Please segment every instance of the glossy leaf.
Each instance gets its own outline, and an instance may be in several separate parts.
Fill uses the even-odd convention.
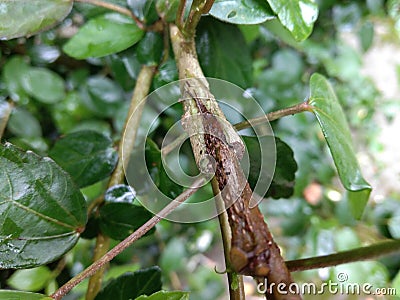
[[[64,19],[69,13],[73,4],[73,0],[35,0],[31,1],[21,0],[16,0],[12,1],[6,0],[0,0],[0,39],[10,39],[25,36],[29,36],[41,31],[51,28]]]
[[[109,188],[106,192],[104,196],[104,201],[107,203],[127,203],[132,204],[135,198],[136,194],[134,190],[130,186],[123,184],[119,184]]]
[[[159,16],[168,22],[172,22],[175,21],[178,8],[179,4],[179,0],[158,0],[156,3],[156,8]]]
[[[23,152],[9,144],[0,147],[0,225],[0,268],[26,268],[41,265],[55,260],[68,251],[76,242],[86,223],[86,203],[80,191],[76,188],[68,174],[49,158],[42,158],[31,152]]]
[[[105,77],[99,76],[93,76],[88,79],[85,85],[81,87],[80,93],[82,100],[87,107],[96,114],[100,116],[107,117],[113,117],[118,110],[123,104],[124,96],[123,91],[120,86],[110,79]]]
[[[147,32],[143,39],[138,43],[137,48],[137,57],[139,61],[143,64],[150,65],[157,65],[161,59],[162,54],[164,45],[163,42],[163,38],[161,34],[153,32]]]
[[[144,32],[140,29],[132,19],[126,16],[116,13],[108,13],[92,19],[81,28],[63,47],[64,52],[73,57],[78,59],[82,59],[92,57],[99,57],[122,51],[137,43],[142,37]]]
[[[33,292],[42,290],[46,286],[47,282],[51,279],[52,275],[50,269],[46,266],[40,266],[35,268],[18,270],[12,274],[10,278],[7,280],[7,284],[11,287],[15,289],[26,291],[33,291]]]
[[[178,71],[176,65],[175,60],[171,59],[168,59],[158,67],[158,71],[155,75],[153,81],[153,85],[155,89],[156,89],[164,85],[173,81],[178,80]]]
[[[277,14],[280,21],[291,33],[296,40],[299,41],[305,40],[311,33],[313,28],[313,25],[317,18],[318,14],[318,7],[316,3],[312,0],[295,0],[291,1],[281,0],[267,0],[269,4],[273,11]]]
[[[116,150],[112,146],[112,141],[107,137],[97,132],[87,130],[89,131],[80,131],[69,134],[58,140],[50,151],[49,156],[55,160],[61,167],[69,173],[79,187],[87,186],[97,182],[109,176],[116,164],[118,158]]]
[[[23,79],[25,75],[28,71],[30,67],[26,62],[23,57],[19,56],[13,56],[4,64],[2,77],[11,99],[15,101],[24,103],[28,102],[28,96],[22,84]]]
[[[350,207],[354,217],[359,218],[362,214],[372,188],[369,184],[362,176],[352,144],[352,140],[350,130],[341,106],[331,86],[325,77],[316,73],[311,76],[310,83],[311,95],[308,101],[312,111],[315,115],[322,129],[335,163],[341,181],[343,185],[349,192]]]
[[[150,219],[153,215],[146,209],[144,207],[128,203],[122,203],[109,203],[101,207],[100,212],[100,216],[99,223],[101,231],[108,236],[116,240],[122,240],[131,234],[137,229]],[[155,230],[154,226],[146,235],[153,234]]]
[[[152,23],[158,19],[158,16],[156,8],[156,0],[127,0],[127,4],[131,9],[134,15],[138,17],[138,19],[142,21],[147,24],[151,24]]]
[[[7,128],[10,132],[19,137],[42,137],[42,130],[39,122],[36,117],[32,115],[29,111],[19,107],[15,107],[12,112],[7,125]]]
[[[26,292],[11,290],[0,290],[0,299],[9,300],[50,300],[54,299],[45,295],[41,294]]]
[[[181,291],[160,291],[148,296],[141,296],[135,299],[136,300],[189,300],[189,292]]]
[[[142,269],[135,272],[134,273],[130,272],[124,274],[110,281],[99,293],[94,300],[124,299],[134,299],[141,295],[149,295],[160,290],[162,286],[161,277],[161,270],[158,266],[154,266],[146,269]]]
[[[261,170],[261,163],[262,159],[268,159],[263,155],[268,155],[268,153],[261,152],[260,145],[258,139],[266,139],[270,140],[275,139],[276,151],[277,156],[275,170],[270,187],[265,195],[259,195],[265,197],[271,197],[275,199],[282,198],[288,198],[292,196],[294,191],[295,173],[297,170],[297,164],[294,158],[293,151],[288,145],[278,138],[276,138],[269,136],[262,137],[242,136],[242,138],[249,152],[250,160],[250,170],[248,178],[249,183],[253,190],[259,179],[267,180],[272,175],[268,173],[264,173],[264,170]]]
[[[275,17],[270,8],[264,0],[216,0],[213,5],[209,13],[214,17],[222,21],[235,24],[257,24],[262,23],[266,21],[274,19]]]
[[[42,68],[30,68],[23,76],[22,84],[26,92],[33,97],[40,101],[44,103],[49,104],[55,103],[61,100],[65,97],[65,93],[64,82],[62,78],[56,73],[48,69]]]
[[[196,46],[200,63],[206,76],[223,79],[238,85],[244,89],[252,85],[252,61],[250,51],[240,30],[234,25],[223,23],[211,18],[207,18],[199,24],[196,37]]]

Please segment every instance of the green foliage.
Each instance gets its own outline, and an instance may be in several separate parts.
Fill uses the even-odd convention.
[[[149,296],[145,296],[143,295],[135,299],[136,300],[188,300],[189,298],[189,294],[188,292],[178,291],[169,292],[167,291],[159,291]]]
[[[63,47],[64,52],[75,58],[82,59],[90,57],[100,57],[125,50],[139,41],[143,37],[143,32],[131,18],[115,13],[108,13],[92,19],[80,29],[78,33],[71,38]]]
[[[16,1],[1,1],[0,20],[1,18],[0,33],[0,39],[10,39],[23,36],[36,34],[38,32],[52,27],[57,23],[64,19],[69,13],[73,4],[73,0],[48,0],[37,2],[27,2],[18,0]]]
[[[42,158],[31,152],[23,152],[11,145],[0,146],[0,164],[1,168],[0,187],[0,221],[2,225],[0,232],[0,254],[1,268],[20,268],[38,266],[53,261],[65,253],[76,243],[80,233],[86,224],[86,204],[81,193],[75,186],[69,176],[61,168],[48,158]]]
[[[11,290],[0,290],[0,298],[3,299],[9,299],[28,300],[50,300],[53,298],[49,297],[44,296],[46,295],[41,294],[26,292]]]
[[[339,176],[345,188],[350,191],[349,200],[350,198],[350,207],[353,214],[356,218],[360,218],[363,212],[369,197],[370,192],[372,188],[365,180],[362,176],[353,148],[350,130],[341,107],[332,88],[324,77],[319,74],[313,74],[310,80],[311,95],[308,101],[319,122],[332,154],[334,160],[338,170]]]
[[[46,285],[48,281],[52,278],[51,272],[48,267],[44,266],[40,266],[35,268],[29,269],[18,270],[7,280],[7,284],[11,287],[15,289],[26,291],[39,291],[43,289]]]
[[[114,148],[112,148],[112,143],[109,138],[95,131],[79,131],[74,133],[69,134],[58,140],[50,151],[49,156],[53,159],[65,170],[70,174],[75,182],[79,187],[84,187],[95,183],[107,177],[113,170],[117,162],[118,156]]]
[[[142,295],[150,295],[160,290],[162,285],[161,280],[161,269],[156,266],[150,268],[139,270],[133,273],[129,272],[124,274],[119,277],[112,280],[104,287],[96,297],[95,300],[106,300],[114,298],[123,299],[135,299]]]

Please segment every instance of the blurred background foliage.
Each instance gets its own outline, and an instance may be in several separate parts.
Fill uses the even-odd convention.
[[[367,55],[386,44],[395,45],[393,49],[400,50],[400,3],[394,0],[340,1],[318,1],[319,15],[312,34],[305,42],[296,42],[278,22],[273,20],[259,25],[234,25],[221,22],[211,17],[204,17],[199,26],[196,39],[200,62],[207,76],[221,78],[237,84],[252,94],[266,112],[277,110],[301,102],[309,96],[308,84],[311,73],[318,72],[330,78],[350,124],[360,162],[375,190],[361,221],[355,220],[350,213],[344,192],[337,178],[336,172],[325,141],[314,116],[308,113],[288,117],[272,122],[275,135],[290,145],[298,165],[293,197],[286,199],[266,199],[261,203],[261,207],[286,259],[328,254],[369,244],[384,238],[400,238],[400,188],[388,188],[380,179],[381,171],[392,167],[392,181],[398,183],[400,169],[378,159],[389,143],[396,143],[395,139],[381,141],[382,131],[396,121],[400,109],[399,94],[389,97],[376,84],[373,77],[379,77],[385,69],[374,70],[374,76],[369,76]],[[75,60],[64,53],[63,47],[68,40],[86,20],[107,13],[104,9],[77,2],[72,12],[58,27],[32,37],[0,42],[0,113],[8,98],[16,102],[3,138],[24,149],[47,155],[61,135],[88,130],[96,131],[116,143],[120,137],[130,99],[141,65],[159,61],[164,46],[161,35],[149,32],[135,45],[123,51],[100,58]],[[194,224],[181,224],[162,221],[155,232],[143,238],[114,259],[106,275],[106,280],[152,265],[160,265],[165,289],[191,290],[190,300],[226,298],[225,277],[216,273],[213,269],[223,270],[222,246],[217,220]],[[51,264],[28,270],[0,270],[0,288],[51,292],[90,264],[98,220],[91,219],[83,237],[65,258]],[[349,275],[348,282],[369,282],[375,287],[395,287],[400,295],[400,255],[394,255],[375,262],[354,263],[331,268],[295,273],[295,279],[301,282],[337,280],[337,273],[344,272]],[[152,85],[153,90],[179,77],[171,51],[170,56],[159,66]],[[183,112],[177,107],[161,116],[151,138],[158,144],[170,125],[178,120]],[[140,8],[131,1],[113,0],[117,4],[130,7],[140,19],[150,24],[158,18],[155,5],[145,4]],[[89,203],[105,192],[107,180],[99,180],[81,190]],[[85,280],[64,299],[82,299],[87,283]],[[393,58],[390,67],[397,70],[397,92],[400,79],[400,61]],[[248,291],[256,294],[254,284],[246,281]],[[330,295],[320,295],[317,299],[334,299]]]

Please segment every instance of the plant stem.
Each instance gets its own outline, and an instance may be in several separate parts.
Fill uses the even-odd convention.
[[[140,29],[145,29],[145,25],[128,9],[124,7],[111,3],[99,0],[73,0],[76,2],[87,3],[114,11],[132,18]]]
[[[264,116],[252,119],[247,120],[236,124],[234,125],[235,129],[239,131],[245,128],[246,128],[262,124],[268,121],[273,121],[283,117],[296,114],[302,112],[306,111],[310,111],[311,107],[308,103],[307,101],[300,103],[293,106],[269,113]]]
[[[198,22],[199,22],[207,3],[207,0],[193,0],[190,10],[189,15],[185,22],[184,26],[182,30],[183,35],[189,40],[193,38],[195,34],[195,32]]]
[[[1,139],[4,133],[6,127],[13,108],[13,106],[12,102],[8,102],[6,101],[2,103],[0,103],[0,139]]]
[[[130,154],[133,148],[139,126],[139,122],[129,122],[131,115],[136,111],[141,115],[144,105],[144,100],[149,91],[156,67],[146,66],[142,66],[141,70],[138,77],[133,94],[131,98],[130,106],[123,129],[124,139],[120,139],[118,150],[119,150],[119,157],[116,168],[112,174],[108,184],[108,189],[115,185],[123,183],[125,178],[124,169],[124,163],[128,163]],[[103,276],[105,268],[101,268],[90,278],[88,288],[86,292],[86,300],[93,300],[101,288]],[[109,250],[110,242],[110,238],[104,235],[100,232],[97,236],[95,245],[93,261],[97,261]],[[97,207],[103,203],[103,197],[96,202]],[[122,154],[124,150],[124,160]],[[138,120],[141,118],[137,118],[134,120]]]
[[[176,18],[175,23],[181,31],[184,25],[184,17],[186,4],[186,0],[180,0],[176,16]]]
[[[201,178],[195,181],[191,187],[187,189],[176,198],[156,215],[154,216],[138,229],[124,240],[122,241],[98,260],[94,262],[83,271],[59,288],[56,292],[51,295],[52,298],[58,300],[64,296],[74,287],[86,278],[96,273],[101,268],[128,247],[145,234],[152,228],[181,204],[203,185],[204,179]]]
[[[231,243],[231,232],[228,219],[227,213],[224,207],[223,200],[219,191],[217,179],[213,178],[211,182],[213,191],[216,201],[217,211],[222,211],[222,213],[218,215],[221,233],[223,247],[225,260],[225,264],[227,272],[229,287],[230,300],[245,300],[244,285],[242,276],[233,272],[229,271],[230,267],[230,260],[229,262]],[[231,284],[235,282],[239,283],[235,289]]]
[[[321,268],[336,266],[336,265],[360,261],[375,259],[384,256],[392,254],[400,251],[400,240],[388,240],[377,244],[340,252],[333,254],[309,258],[289,261],[286,262],[288,269],[292,272]]]
[[[247,120],[233,125],[233,126],[237,131],[254,126],[262,124],[266,122],[273,121],[286,116],[292,115],[306,111],[310,111],[310,106],[307,102],[303,102],[293,106],[269,113],[264,116]],[[184,133],[177,138],[172,142],[161,149],[163,155],[167,155],[185,140],[188,135]]]

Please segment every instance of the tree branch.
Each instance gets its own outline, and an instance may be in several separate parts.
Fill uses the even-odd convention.
[[[142,101],[147,95],[149,91],[155,71],[155,67],[146,66],[142,66],[141,70],[138,76],[132,97],[131,98],[130,107],[126,118],[122,132],[125,132],[124,139],[120,139],[118,150],[119,150],[119,158],[115,169],[112,174],[108,184],[108,189],[115,185],[123,183],[125,178],[123,164],[128,162],[127,159],[129,157],[135,142],[138,129],[140,124],[137,122],[129,124],[129,120],[134,111],[138,110],[141,115],[144,105],[144,101]],[[88,288],[86,292],[86,300],[93,300],[101,288],[103,276],[105,268],[101,268],[90,278]],[[100,232],[96,239],[96,245],[94,251],[93,261],[97,261],[109,250],[110,242],[110,238],[104,235]],[[126,158],[124,162],[122,158],[123,146],[125,149]],[[96,201],[96,205],[98,206],[102,204],[105,199],[101,198],[100,201]]]
[[[193,183],[193,185],[182,193],[163,209],[158,214],[154,216],[138,229],[124,240],[117,245],[98,260],[93,263],[87,268],[62,286],[54,293],[50,296],[54,299],[59,300],[69,292],[74,287],[86,278],[93,275],[102,267],[144,235],[152,228],[187,199],[203,185],[204,179],[201,178]]]
[[[377,244],[340,252],[333,254],[321,256],[302,259],[287,261],[286,264],[289,270],[292,272],[321,268],[336,266],[336,265],[349,263],[359,261],[369,260],[377,258],[395,253],[400,252],[400,240],[388,240]]]

